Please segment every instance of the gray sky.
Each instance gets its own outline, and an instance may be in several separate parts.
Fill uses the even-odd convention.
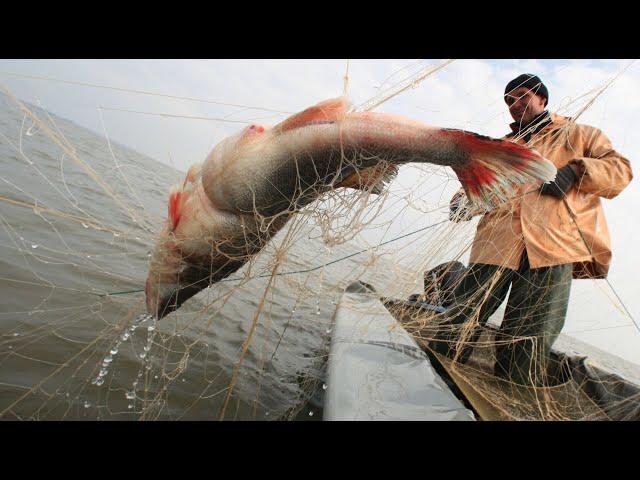
[[[221,140],[252,122],[272,124],[321,100],[342,95],[347,60],[0,60],[0,81],[17,96],[86,127],[160,161],[184,171],[193,163],[202,162],[209,151]],[[640,139],[637,132],[640,103],[640,64],[626,60],[459,60],[381,106],[376,110],[408,116],[436,126],[465,129],[497,137],[506,134],[510,118],[501,96],[506,82],[523,72],[538,74],[550,89],[550,110],[571,116],[594,98],[593,93],[631,64],[577,121],[600,127],[611,139],[615,148],[634,163],[640,152]],[[358,243],[369,246],[445,218],[424,213],[428,210],[445,204],[459,185],[453,174],[442,169],[427,177],[425,170],[406,165],[392,187],[389,205],[375,221],[390,224],[357,237]],[[575,282],[566,330],[581,339],[640,364],[640,333],[616,306],[612,294],[604,282]],[[640,203],[640,191],[635,180],[617,199],[603,201],[613,241],[614,260],[609,279],[636,319],[640,318],[640,296],[636,281],[640,255],[635,245],[640,233],[637,210]],[[349,60],[348,96],[357,106],[424,67],[441,63],[437,60]],[[415,265],[423,247],[406,242],[393,245],[400,264]],[[58,82],[50,79],[105,86],[110,89]],[[10,73],[50,78],[46,80],[15,76]],[[430,265],[424,253],[419,262]]]

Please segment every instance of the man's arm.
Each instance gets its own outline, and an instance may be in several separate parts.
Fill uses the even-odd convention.
[[[624,157],[614,150],[610,141],[604,133],[597,128],[587,127],[585,134],[590,137],[586,140],[585,156],[571,160],[569,164],[577,174],[577,187],[580,191],[600,196],[609,199],[614,198],[629,184],[633,176],[629,160]]]

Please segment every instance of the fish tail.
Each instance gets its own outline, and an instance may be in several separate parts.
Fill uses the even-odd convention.
[[[476,205],[486,207],[494,207],[508,199],[513,193],[514,184],[552,181],[555,177],[556,171],[554,164],[535,151],[511,141],[492,138],[459,130],[444,130],[445,135],[452,137],[463,151],[467,160],[463,166],[452,166],[464,188],[469,200]]]

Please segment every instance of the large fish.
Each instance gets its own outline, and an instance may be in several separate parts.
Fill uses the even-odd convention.
[[[349,111],[350,105],[346,99],[340,98],[319,103],[273,127],[254,124],[219,143],[202,164],[191,167],[183,183],[172,188],[169,195],[168,218],[152,255],[145,291],[148,313],[160,318],[180,307],[185,300],[236,271],[265,246],[295,212],[330,190],[341,187],[376,191],[396,172],[398,164],[416,162],[450,166],[456,173],[471,201],[477,204],[491,204],[508,196],[514,183],[553,180],[556,170],[552,163],[533,151],[509,141],[498,140],[459,130],[435,128],[406,118],[380,113]]]

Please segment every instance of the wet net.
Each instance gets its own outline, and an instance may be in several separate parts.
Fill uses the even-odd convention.
[[[461,276],[451,279],[452,268],[467,264],[478,218],[452,221],[449,201],[461,186],[451,169],[429,164],[408,164],[393,170],[385,157],[377,159],[380,170],[357,171],[351,179],[359,188],[331,188],[318,192],[315,186],[302,185],[294,202],[275,216],[260,208],[243,212],[244,243],[227,236],[207,241],[212,251],[227,258],[231,272],[186,301],[176,310],[158,321],[146,313],[144,285],[156,246],[165,233],[171,186],[187,184],[186,173],[152,159],[110,139],[108,110],[190,121],[238,123],[240,128],[253,124],[260,115],[281,123],[293,112],[222,102],[211,102],[221,113],[205,117],[110,108],[89,103],[86,107],[97,109],[103,130],[95,133],[19,98],[5,85],[1,86],[0,144],[3,168],[0,177],[0,261],[2,265],[0,327],[0,420],[314,420],[322,418],[322,395],[327,387],[325,373],[335,312],[345,287],[356,279],[371,285],[386,307],[426,351],[456,392],[465,398],[483,419],[555,420],[631,418],[640,394],[634,386],[632,362],[602,360],[605,374],[570,356],[549,352],[551,341],[500,327],[508,285],[501,285],[506,271],[496,268],[465,296],[451,301],[465,319],[452,325],[436,306],[447,307],[442,285],[459,288]],[[354,111],[386,110],[395,100],[429,87],[429,80],[448,71],[456,63],[419,61],[391,67],[377,81],[378,93],[355,104]],[[572,292],[584,304],[607,304],[616,325],[601,326],[596,318],[580,330],[624,328],[640,342],[634,320],[609,283],[587,280],[593,289]],[[528,344],[531,360],[519,383],[495,374],[495,366],[505,346]],[[560,105],[559,113],[578,120],[624,72],[619,73]],[[105,88],[142,96],[155,95],[186,103],[197,99],[69,80],[75,90]],[[485,116],[456,122],[452,127],[481,130]],[[23,76],[37,94],[39,85],[56,83],[55,79]],[[491,116],[502,109],[501,98],[482,101]],[[342,93],[355,95],[347,63]],[[490,319],[482,318],[481,311],[492,298],[496,304]],[[358,152],[344,162],[355,162],[367,152]],[[462,94],[477,97],[483,85]],[[433,349],[436,339],[447,348]],[[517,271],[509,281],[523,276]]]

